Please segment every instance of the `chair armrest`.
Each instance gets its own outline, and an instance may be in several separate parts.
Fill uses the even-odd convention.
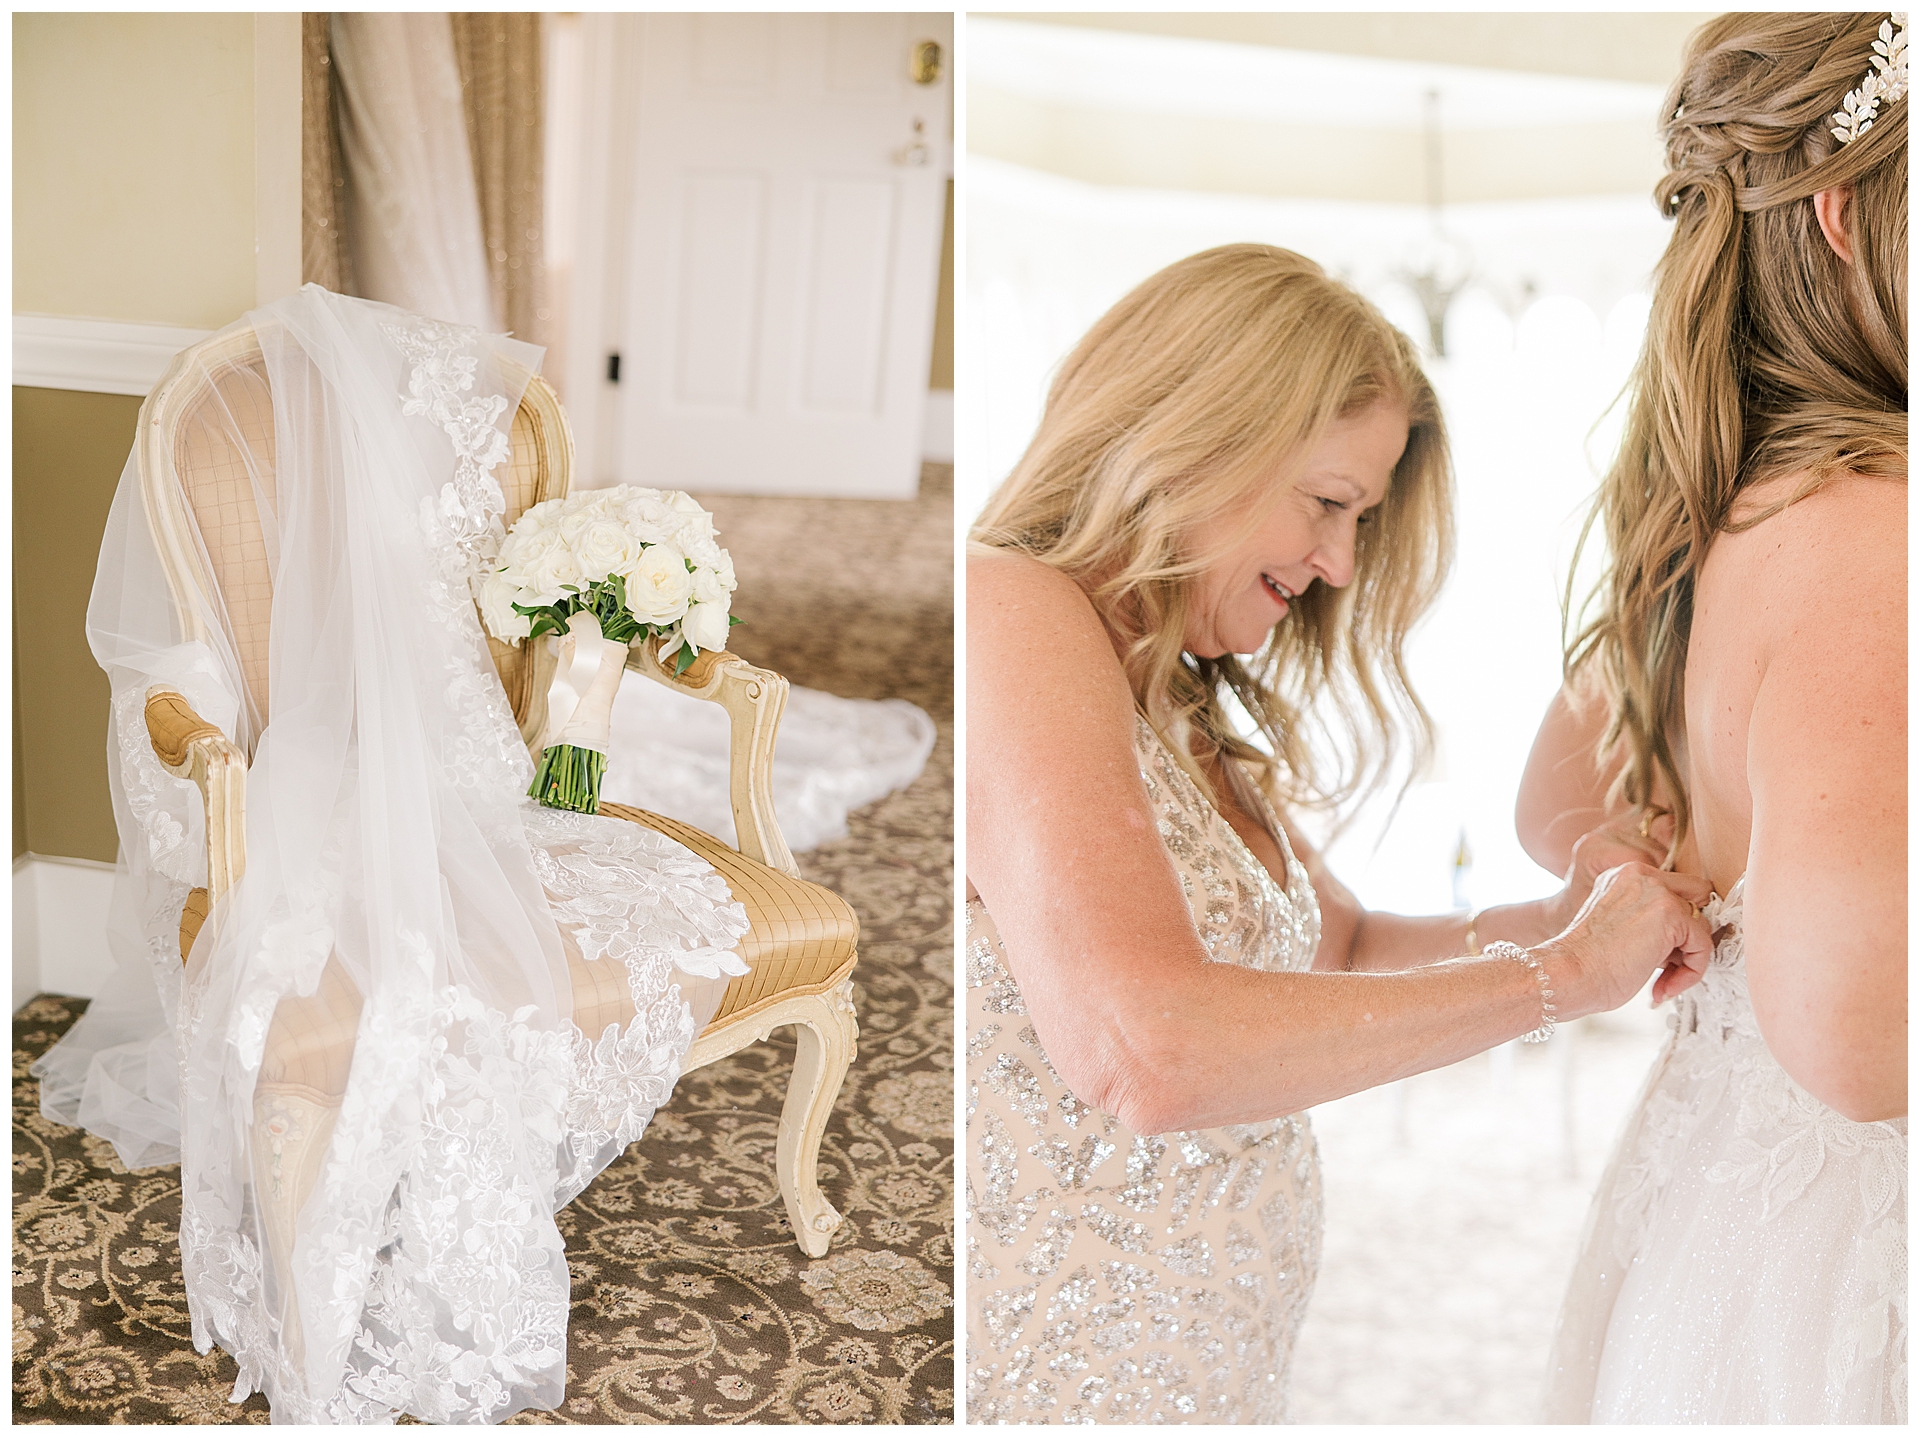
[[[797,879],[800,873],[777,821],[772,800],[771,777],[774,744],[789,688],[787,679],[771,671],[758,668],[723,650],[702,653],[684,673],[677,675],[654,654],[655,641],[642,639],[628,650],[627,667],[682,693],[722,705],[730,719],[730,797],[739,852]]]
[[[154,753],[169,772],[195,782],[202,792],[206,810],[209,904],[216,902],[238,881],[245,868],[245,757],[217,726],[201,718],[180,691],[157,684],[146,693],[145,718]]]

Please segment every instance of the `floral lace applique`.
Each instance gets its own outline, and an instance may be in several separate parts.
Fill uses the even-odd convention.
[[[453,447],[455,463],[452,478],[443,486],[438,503],[422,510],[429,523],[475,561],[499,548],[504,497],[491,471],[510,456],[510,436],[498,423],[511,402],[505,395],[467,396],[474,386],[481,335],[477,329],[410,315],[381,327],[412,363],[402,415],[424,415],[444,431]]]
[[[563,1391],[570,1279],[553,1214],[642,1131],[670,1092],[696,1033],[674,969],[711,976],[746,970],[735,952],[750,923],[713,867],[664,836],[625,821],[544,810],[523,797],[533,771],[474,613],[470,582],[499,536],[503,497],[491,471],[508,456],[505,397],[473,398],[478,332],[412,318],[383,327],[413,365],[403,412],[438,424],[454,445],[454,476],[419,514],[430,555],[419,607],[436,634],[430,648],[450,714],[429,752],[503,850],[526,850],[562,931],[587,961],[621,961],[636,1013],[594,1036],[529,1006],[501,1013],[464,986],[433,986],[440,965],[422,935],[400,934],[406,961],[363,1011],[344,1093],[308,1210],[328,1217],[298,1235],[291,1255],[262,1253],[255,1216],[229,1211],[223,1193],[188,1183],[183,1194],[182,1255],[200,1348],[217,1338],[240,1366],[236,1395],[270,1390],[278,1421],[385,1421],[404,1410],[434,1421],[496,1421],[510,1406],[557,1403]],[[278,949],[232,1000],[242,1052],[256,1057],[273,1013],[272,995],[326,956],[325,894],[276,929]],[[183,1059],[201,1033],[205,985],[195,985],[181,1014],[183,1105],[223,1102]],[[254,1115],[269,1178],[285,1176],[285,1145],[296,1140],[269,1103]],[[123,764],[162,797],[171,775],[151,779],[122,722]],[[192,841],[158,831],[155,861],[173,861]],[[308,1372],[343,1372],[333,1393],[310,1391]]]
[[[1702,982],[1677,999],[1668,1020],[1671,1035],[1649,1084],[1634,1145],[1621,1158],[1615,1176],[1613,1259],[1625,1269],[1643,1249],[1670,1185],[1708,1120],[1732,1104],[1731,1154],[1706,1169],[1706,1179],[1760,1195],[1760,1222],[1772,1222],[1809,1191],[1831,1164],[1845,1164],[1861,1237],[1859,1247],[1872,1296],[1859,1310],[1837,1324],[1826,1356],[1829,1383],[1840,1391],[1860,1364],[1899,1349],[1887,1402],[1905,1420],[1907,1138],[1904,1121],[1854,1123],[1813,1096],[1793,1080],[1768,1049],[1753,1012],[1744,962],[1741,885],[1725,899],[1714,899],[1702,913],[1721,936]]]

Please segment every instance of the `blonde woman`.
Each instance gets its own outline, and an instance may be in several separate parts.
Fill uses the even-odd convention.
[[[1579,680],[1550,713],[1530,763],[1519,811],[1521,836],[1542,863],[1564,862],[1566,838],[1612,814],[1668,822],[1673,866],[1711,881],[1718,945],[1704,980],[1677,1001],[1672,1034],[1597,1196],[1556,1344],[1548,1416],[1561,1421],[1905,1422],[1907,1333],[1906,844],[1907,107],[1904,14],[1728,14],[1697,31],[1664,111],[1669,171],[1655,193],[1676,227],[1660,268],[1625,441],[1601,491],[1598,515],[1614,560],[1567,661]]]
[[[1241,244],[1193,256],[1150,278],[1098,322],[1060,369],[1033,444],[980,518],[968,567],[967,840],[969,1407],[971,1421],[1245,1421],[1283,1418],[1291,1350],[1317,1269],[1321,1220],[1317,1154],[1304,1109],[1621,1003],[1662,967],[1662,990],[1689,985],[1711,942],[1694,909],[1707,884],[1656,870],[1615,833],[1583,839],[1557,898],[1450,918],[1364,912],[1299,834],[1296,811],[1349,798],[1375,782],[1397,743],[1425,744],[1425,717],[1406,682],[1401,641],[1439,587],[1450,549],[1450,477],[1442,419],[1409,344],[1366,303],[1298,254]],[[1234,700],[1259,732],[1250,742],[1227,717]]]

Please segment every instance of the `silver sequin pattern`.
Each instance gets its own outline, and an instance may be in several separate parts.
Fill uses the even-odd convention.
[[[1291,1351],[1317,1274],[1323,1223],[1317,1149],[1305,1114],[1212,1130],[1138,1135],[1070,1093],[1048,1061],[1011,974],[992,917],[975,901],[965,913],[968,1056],[966,1166],[968,1295],[967,1414],[971,1422],[1284,1422]],[[1136,720],[1135,749],[1162,841],[1176,866],[1200,937],[1212,960],[1270,972],[1309,968],[1320,940],[1320,915],[1305,869],[1287,849],[1288,883],[1280,886],[1211,806],[1143,720]]]

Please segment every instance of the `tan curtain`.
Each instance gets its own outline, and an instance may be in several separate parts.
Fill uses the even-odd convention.
[[[324,13],[302,13],[302,103],[302,282],[317,283],[337,293],[354,294],[351,263],[341,222],[343,172],[329,52],[329,16]]]
[[[551,336],[543,237],[544,191],[544,76],[540,15],[516,13],[454,13],[452,19],[455,56],[460,67],[471,148],[495,308],[516,338],[545,345]]]
[[[514,336],[540,345],[550,341],[552,319],[544,258],[544,69],[539,14],[456,13],[450,16],[462,87],[494,308]],[[303,278],[343,293],[356,293],[342,220],[344,175],[337,118],[337,89],[328,54],[329,15],[303,14]]]

